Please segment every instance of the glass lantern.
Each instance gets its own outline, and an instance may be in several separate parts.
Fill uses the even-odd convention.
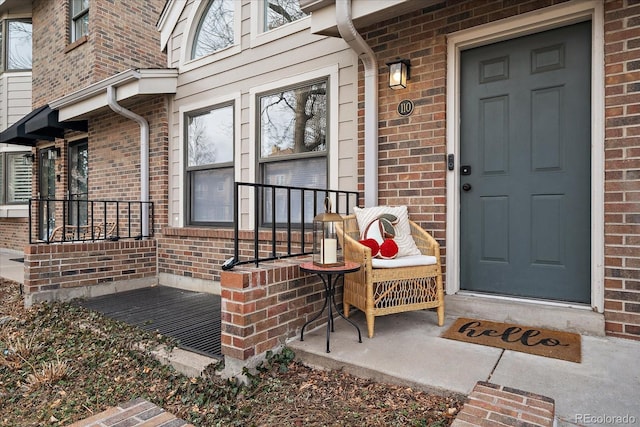
[[[315,216],[313,222],[313,264],[320,267],[339,267],[345,265],[342,251],[338,249],[339,243],[339,237],[343,240],[344,234],[344,220],[339,214],[331,212],[331,206],[330,199],[325,199],[325,212]],[[339,231],[342,236],[338,236]]]

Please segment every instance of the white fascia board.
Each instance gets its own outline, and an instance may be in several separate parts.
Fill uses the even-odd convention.
[[[161,51],[164,51],[181,16],[187,2],[182,0],[170,0],[167,4],[157,24],[156,28],[160,33]]]
[[[0,14],[29,13],[29,15],[32,11],[32,0],[0,0]]]
[[[49,103],[50,108],[59,111],[59,120],[63,121],[77,118],[104,107],[108,106],[106,93],[107,87],[112,86],[117,87],[117,101],[119,102],[135,96],[143,95],[176,94],[178,73],[177,69],[141,69],[139,70],[128,70],[101,81]]]
[[[352,20],[357,28],[369,25],[387,19],[430,6],[439,2],[441,0],[378,0],[374,1],[368,0],[352,0]],[[336,7],[335,3],[331,3],[314,11],[313,9],[311,23],[311,33],[316,34],[335,36],[339,36],[336,20]]]

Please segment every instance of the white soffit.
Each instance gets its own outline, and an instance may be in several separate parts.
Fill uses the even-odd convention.
[[[352,19],[357,29],[374,24],[378,22],[445,2],[442,0],[352,0]],[[319,7],[312,11],[311,28],[311,33],[337,37],[339,34],[336,22],[336,9],[335,2],[319,2],[317,5],[311,1],[310,8]]]
[[[108,107],[107,98],[107,87],[112,86],[116,87],[117,101],[119,102],[134,97],[142,95],[176,94],[178,71],[174,69],[140,69],[138,70],[128,70],[101,81],[49,103],[50,108],[59,111],[59,120],[63,121],[81,118],[101,108]]]
[[[0,13],[14,14],[27,13],[31,13],[32,9],[32,0],[0,0]]]

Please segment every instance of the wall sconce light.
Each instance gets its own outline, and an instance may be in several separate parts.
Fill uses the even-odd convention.
[[[35,155],[32,153],[27,153],[22,156],[23,158],[23,163],[24,165],[31,164],[35,161]]]
[[[407,87],[407,82],[410,78],[410,60],[406,59],[398,59],[389,63],[385,64],[389,66],[389,87],[394,90],[403,89]]]

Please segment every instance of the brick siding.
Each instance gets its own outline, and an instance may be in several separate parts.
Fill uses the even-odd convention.
[[[243,361],[263,353],[285,343],[286,339],[296,336],[305,322],[321,310],[324,303],[324,286],[318,277],[301,272],[298,266],[304,259],[297,258],[290,260],[280,260],[273,262],[261,263],[259,267],[240,266],[231,271],[223,271],[221,279],[222,293],[222,311],[221,315],[222,329],[221,342],[223,355]],[[328,321],[325,313],[307,327],[311,329]],[[342,301],[342,285],[336,289],[336,301]]]
[[[100,241],[96,242],[28,245],[25,249],[25,272],[24,289],[26,301],[36,302],[42,300],[67,300],[73,297],[89,296],[94,294],[91,288],[100,285],[108,285],[112,286],[122,284],[121,288],[126,288],[126,284],[136,281],[143,282],[147,287],[155,284],[157,274],[156,259],[156,242],[152,240],[123,240],[115,242]]]
[[[0,248],[10,249],[21,252],[28,241],[28,218],[2,218],[0,221]]]
[[[232,228],[203,228],[193,227],[179,228],[167,227],[162,230],[162,235],[158,239],[158,250],[159,272],[179,276],[207,280],[220,281],[222,264],[234,255],[234,232]],[[238,238],[240,260],[254,259],[255,252],[254,235],[252,231],[239,231]],[[263,230],[258,234],[258,256],[264,258],[272,256],[271,252],[272,232]],[[287,237],[285,231],[276,232],[276,256],[281,256],[287,253]],[[291,253],[300,253],[300,232],[293,231],[291,235]],[[312,236],[309,232],[305,238],[306,252],[312,250]]]
[[[33,106],[40,106],[125,70],[140,68],[166,68],[166,55],[160,51],[160,35],[155,26],[165,4],[165,0],[93,1],[89,5],[89,36],[70,44],[69,0],[33,0],[33,55],[32,74]]]
[[[89,199],[134,200],[140,200],[140,126],[135,122],[109,110],[89,119]],[[167,195],[168,191],[168,148],[167,101],[165,96],[157,96],[131,105],[123,104],[127,108],[145,118],[149,124],[149,198],[154,204],[154,225],[156,234],[168,221]]]
[[[640,3],[632,0],[605,1],[605,124],[605,272],[605,325],[607,334],[629,338],[640,339],[640,141],[640,53]]]

